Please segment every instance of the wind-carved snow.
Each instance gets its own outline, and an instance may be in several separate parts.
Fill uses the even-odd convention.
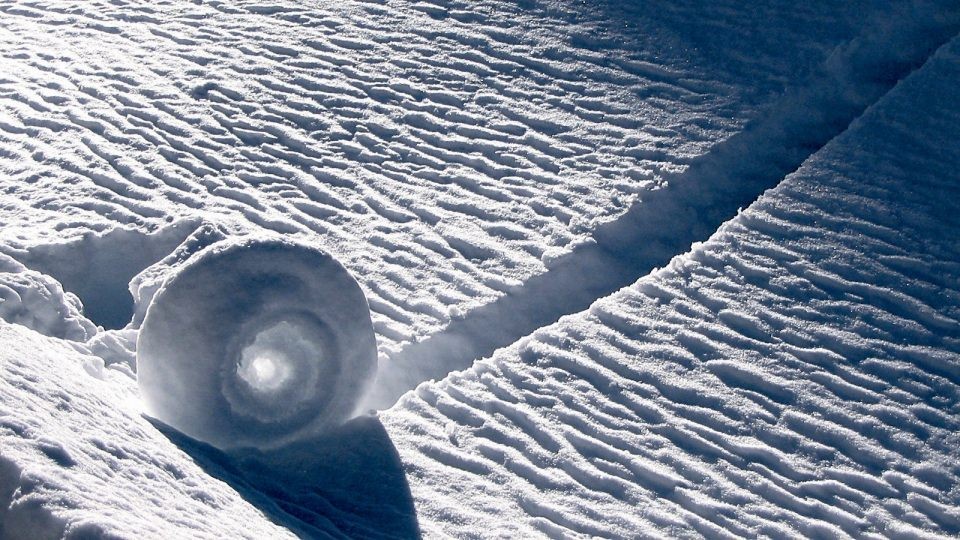
[[[956,162],[955,55],[942,52],[932,76],[929,67],[711,241],[668,268],[442,383],[423,386],[384,415],[390,435],[369,415],[343,426],[345,432],[268,451],[226,455],[160,425],[143,422],[133,371],[134,344],[147,307],[169,277],[216,241],[253,232],[290,236],[331,253],[357,277],[369,298],[383,362],[500,296],[537,290],[529,280],[581,258],[567,253],[593,237],[608,251],[642,233],[645,240],[670,241],[618,278],[626,283],[703,237],[737,206],[706,183],[712,175],[685,171],[700,162],[716,165],[726,178],[757,174],[757,184],[743,184],[744,203],[792,169],[924,55],[956,23],[951,3],[649,2],[636,8],[557,2],[341,2],[308,6],[298,3],[0,2],[0,247],[20,260],[49,249],[57,264],[37,272],[3,259],[13,270],[0,276],[23,301],[2,316],[18,318],[15,326],[0,321],[0,533],[275,537],[283,533],[270,519],[302,536],[416,535],[418,512],[428,534],[629,536],[655,530],[661,534],[750,535],[957,534],[955,173],[937,166]],[[109,255],[85,267],[98,271],[138,244],[109,240],[128,237],[161,239],[101,283],[110,294],[98,297],[66,285],[73,242],[93,241]],[[262,352],[304,332],[280,326],[254,333],[236,375],[266,393],[286,379]],[[79,312],[79,297],[90,301],[92,317],[117,327],[99,331],[85,343],[47,339],[23,328],[80,341],[95,330]],[[115,307],[116,291],[131,291],[105,320],[93,306]],[[416,513],[402,471],[397,471],[397,449],[416,497]],[[587,292],[583,302],[602,295],[614,281]],[[576,308],[548,303],[552,317]],[[909,154],[908,172],[889,157]],[[696,233],[661,232],[679,223]],[[461,359],[483,356],[473,343]]]
[[[637,8],[555,2],[520,6],[498,1],[430,4],[343,2],[305,6],[296,2],[175,3],[159,9],[148,3],[0,2],[0,161],[7,179],[0,206],[8,220],[0,232],[1,242],[18,249],[121,226],[153,231],[180,217],[231,218],[320,245],[356,274],[370,301],[384,361],[405,343],[419,341],[544,271],[604,222],[623,214],[633,200],[647,198],[666,174],[679,171],[775,102],[783,88],[803,79],[836,46],[855,36],[870,14],[890,7],[774,3],[746,11],[736,3],[673,2]]]
[[[960,113],[955,104],[955,83],[960,77],[960,40],[955,39],[795,172],[688,254],[629,287],[502,350],[492,358],[436,383],[425,383],[380,416],[403,457],[425,535],[536,537],[590,536],[616,538],[646,535],[729,537],[938,537],[960,535],[960,243],[960,180],[955,165],[960,159]]]
[[[446,329],[400,351],[382,364],[378,382],[365,407],[386,409],[405,393],[427,379],[442,379],[447,373],[462,369],[541,327],[554,323],[562,316],[585,309],[594,301],[630,284],[707,237],[765,190],[778,184],[780,180],[840,132],[903,77],[921,65],[933,51],[960,31],[960,13],[947,13],[943,18],[915,6],[894,27],[888,24],[890,13],[868,25],[862,34],[835,51],[801,86],[790,88],[762,117],[755,119],[746,128],[692,161],[683,172],[663,175],[669,186],[647,194],[616,220],[596,226],[588,242],[575,246],[571,252],[553,261],[548,271],[532,278],[496,300],[451,323]]]

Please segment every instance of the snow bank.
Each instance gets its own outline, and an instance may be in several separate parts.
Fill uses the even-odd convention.
[[[98,332],[96,327],[82,315],[82,305],[75,295],[64,291],[60,283],[48,276],[28,269],[10,257],[0,253],[0,319],[25,326],[45,335],[75,341],[85,341]]]
[[[148,538],[245,539],[306,537],[306,533],[296,528],[296,520],[270,508],[269,503],[233,489],[229,475],[190,456],[143,418],[135,383],[119,370],[105,369],[98,373],[88,368],[97,359],[77,351],[73,345],[0,320],[0,539],[93,538]]]
[[[149,414],[193,437],[221,447],[273,447],[345,421],[376,372],[376,342],[367,302],[358,284],[337,261],[323,251],[285,240],[248,240],[219,243],[202,252],[171,276],[154,296],[140,330],[137,348],[138,383]]]

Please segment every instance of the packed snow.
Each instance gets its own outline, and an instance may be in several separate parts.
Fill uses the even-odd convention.
[[[960,70],[960,10],[953,1],[857,2],[599,2],[482,0],[441,2],[353,1],[124,2],[0,0],[0,538],[111,538],[866,537],[934,538],[960,535],[960,113],[955,103]]]
[[[219,447],[278,446],[346,421],[368,389],[376,371],[376,340],[367,304],[360,287],[339,263],[323,251],[282,240],[249,240],[215,243],[170,275],[151,299],[136,344],[137,380],[147,413],[186,434]]]

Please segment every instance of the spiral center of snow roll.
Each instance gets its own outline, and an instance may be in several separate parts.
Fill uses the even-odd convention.
[[[238,337],[240,341],[233,349],[236,360],[234,373],[224,378],[224,394],[236,413],[263,422],[271,422],[296,416],[306,407],[317,407],[323,399],[320,382],[335,377],[336,367],[332,357],[333,351],[328,350],[330,340],[320,323],[301,313],[281,313],[270,313],[265,320],[257,318],[252,324],[241,330]]]
[[[238,375],[256,391],[262,393],[272,393],[283,388],[288,381],[291,373],[290,362],[285,354],[269,351],[252,353],[245,350],[238,368]]]
[[[258,333],[251,344],[242,349],[236,373],[250,388],[254,393],[266,396],[274,393],[288,391],[287,387],[296,383],[293,378],[299,367],[311,365],[322,359],[323,352],[303,335],[303,331],[293,324],[284,321]]]

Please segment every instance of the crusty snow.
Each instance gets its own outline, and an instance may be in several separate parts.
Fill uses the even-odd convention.
[[[160,538],[635,537],[946,537],[960,535],[960,112],[955,102],[960,74],[960,9],[952,2],[654,2],[481,1],[175,2],[0,1],[0,539],[80,537]]]
[[[519,537],[580,535],[619,538],[657,531],[662,535],[843,537],[856,536],[918,537],[960,534],[960,177],[958,173],[960,121],[954,85],[960,75],[960,40],[955,40],[841,135],[705,242],[635,284],[441,382],[422,385],[381,416],[406,465],[421,524],[429,534]]]

